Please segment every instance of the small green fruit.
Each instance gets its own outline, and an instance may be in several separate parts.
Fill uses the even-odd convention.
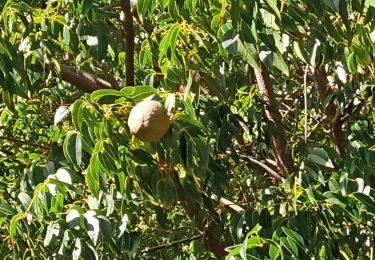
[[[165,135],[168,130],[170,126],[170,119],[168,113],[166,109],[160,102],[152,100],[144,100],[136,105],[131,111],[128,120],[128,125],[132,134],[133,134],[139,139],[146,142],[158,141]]]

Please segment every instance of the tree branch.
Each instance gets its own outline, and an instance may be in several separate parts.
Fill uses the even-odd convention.
[[[131,5],[130,0],[121,0],[121,6],[124,13],[125,14],[124,25],[125,46],[126,58],[125,62],[126,68],[126,85],[129,86],[133,86],[134,84],[134,51],[135,47],[134,42],[134,32],[133,19],[133,15],[131,11]]]
[[[308,130],[308,110],[307,93],[307,78],[309,69],[309,65],[306,65],[304,76],[304,137],[305,143],[307,142]]]
[[[249,162],[257,165],[264,169],[269,175],[273,177],[277,180],[281,182],[284,182],[285,180],[282,176],[265,164],[257,160],[256,159],[249,156],[243,155],[239,155],[240,158]]]
[[[204,235],[195,235],[195,236],[188,238],[183,239],[174,241],[169,243],[163,244],[156,246],[148,248],[145,249],[140,252],[143,253],[148,253],[148,252],[157,250],[162,249],[167,247],[171,247],[176,245],[188,242],[192,242],[192,241],[200,239]]]
[[[222,197],[219,198],[217,195],[213,194],[212,196],[211,194],[211,199],[212,199],[221,203],[226,206],[230,208],[239,214],[243,214],[245,213],[245,209],[244,209],[240,206],[229,200]]]
[[[144,31],[150,35],[153,33],[154,27],[152,23],[150,21],[143,19],[143,21],[141,21],[137,12],[133,12],[133,16],[135,19],[134,21],[137,26]]]
[[[78,71],[78,72],[73,68],[69,66],[62,64],[60,64],[60,73],[61,79],[75,86],[85,92],[91,93],[92,92],[99,89],[119,89],[119,85],[114,85],[105,80],[85,71]]]
[[[121,6],[121,3],[119,2],[117,3],[115,3],[109,4],[99,9],[102,11],[109,11],[113,9]]]
[[[272,88],[271,79],[268,71],[266,67],[263,65],[261,69],[255,69],[254,73],[256,78],[262,95],[265,112],[271,130],[272,140],[273,146],[275,150],[276,159],[278,166],[279,170],[283,177],[287,176],[289,173],[293,172],[294,168],[293,161],[291,156],[287,149],[287,141],[281,115],[279,111],[279,107],[276,100],[274,92]]]
[[[203,237],[205,245],[208,250],[214,254],[219,259],[224,259],[227,254],[225,250],[226,246],[225,242],[221,239],[220,234],[221,234],[220,229],[220,225],[214,221],[209,221],[210,217],[199,205],[199,204],[193,201],[183,201],[181,204],[184,208],[186,212],[190,219],[195,220],[196,225],[198,229],[205,233]]]
[[[333,102],[330,102],[324,112],[327,116],[328,125],[330,126],[331,130],[331,135],[335,144],[336,150],[338,154],[343,155],[345,151],[344,144],[344,134],[342,130],[342,126],[344,121],[342,119],[342,115],[338,108],[334,104]],[[323,67],[312,67],[312,74],[318,96],[322,104],[326,100],[327,96],[333,93],[333,89],[329,87],[327,76],[327,73]]]
[[[22,140],[9,137],[4,136],[0,136],[0,140],[8,141],[9,142],[16,143],[22,145],[26,145],[38,148],[47,150],[51,148],[50,147],[43,145],[31,143],[30,141]]]

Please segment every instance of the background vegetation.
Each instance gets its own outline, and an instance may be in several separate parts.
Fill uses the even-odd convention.
[[[140,259],[198,259],[221,258],[268,259],[374,259],[375,115],[374,103],[375,3],[371,0],[156,0],[119,1],[105,0],[32,0],[28,1],[0,0],[0,257],[7,258]],[[127,118],[132,107],[138,102],[150,96],[159,99],[173,115],[172,128],[159,142],[143,143],[129,133]]]

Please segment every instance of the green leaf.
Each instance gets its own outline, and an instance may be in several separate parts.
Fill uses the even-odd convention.
[[[235,55],[237,55],[238,51],[239,39],[239,35],[236,31],[236,30],[232,28],[232,29],[229,30],[225,32],[225,33],[223,36],[222,43],[223,47],[229,51],[231,53]]]
[[[187,148],[187,134],[184,132],[183,132],[180,134],[179,147],[180,154],[183,164],[184,167],[187,168]]]
[[[145,151],[141,149],[133,149],[135,150],[130,150],[130,152],[135,162],[141,164],[146,164],[150,165],[151,164],[155,164],[155,160],[154,159],[150,154]]]
[[[13,216],[10,222],[9,227],[9,234],[12,240],[14,240],[16,235],[19,221],[23,218],[24,218],[24,213],[21,213],[21,212]]]
[[[137,86],[133,87],[127,87],[122,89],[121,91],[125,96],[126,97],[132,100],[137,103],[148,97],[152,95],[157,94],[157,89],[156,89],[151,86]]]
[[[61,182],[71,185],[73,184],[71,173],[67,170],[63,168],[59,168],[55,174],[56,179],[60,181]]]
[[[353,52],[351,53],[350,53],[348,57],[347,62],[349,69],[350,73],[355,74],[357,73],[357,65],[356,56],[354,52]]]
[[[246,250],[247,252],[248,239],[248,235],[247,235],[241,246],[241,248],[239,253],[242,259],[246,260],[247,259],[247,255]]]
[[[166,180],[161,179],[157,182],[156,189],[157,193],[164,204],[167,204],[164,206],[168,207],[172,204],[176,197],[176,192],[174,188],[171,184],[171,183],[166,181]]]
[[[260,217],[258,211],[255,210],[251,208],[248,208],[245,213],[245,217],[246,223],[248,227],[255,227],[259,226],[262,227],[259,224],[259,219]]]
[[[279,257],[277,256],[280,256],[280,250],[277,246],[271,245],[270,244],[269,251],[270,258],[271,260],[275,260]]]
[[[195,110],[193,106],[192,99],[191,95],[186,95],[186,99],[185,97],[182,101],[184,105],[186,113],[187,113],[192,120],[197,120],[196,113],[195,115]]]
[[[230,229],[233,240],[238,242],[242,240],[241,239],[243,232],[244,223],[244,219],[243,215],[240,215],[234,214],[231,219]]]
[[[65,139],[63,146],[64,155],[68,161],[69,161],[78,167],[81,163],[82,159],[82,142],[81,135],[78,133],[74,131],[69,131]]]
[[[83,118],[83,111],[82,111],[84,106],[84,102],[81,100],[79,99],[74,102],[74,103],[71,107],[72,119],[74,126],[79,130],[81,130],[81,127]]]
[[[212,75],[205,74],[203,78],[203,80],[209,90],[210,94],[217,97],[221,100],[226,96],[226,90],[223,86],[223,85],[218,82],[219,80],[211,76]]]
[[[179,26],[175,26],[174,28],[173,26],[169,33],[170,34],[169,39],[170,39],[169,44],[169,48],[172,54],[172,58],[173,56],[174,58],[176,51],[177,38],[180,30]]]
[[[181,84],[183,82],[181,69],[175,66],[168,66],[166,78],[171,82],[177,84]]]
[[[305,63],[307,64],[308,56],[305,50],[301,48],[301,46],[302,44],[298,42],[293,42],[293,48],[297,57]]]
[[[256,234],[258,234],[263,228],[261,225],[257,224],[256,223],[255,227],[254,227],[249,231],[248,235],[250,236]]]
[[[87,170],[86,175],[86,181],[89,191],[96,197],[98,196],[100,188],[99,178],[100,174],[101,167],[100,162],[98,157],[98,153],[93,153],[92,158],[91,156],[90,164]]]
[[[5,202],[1,202],[0,205],[0,213],[4,215],[11,216],[15,215],[17,212],[12,206]]]
[[[139,55],[139,60],[143,67],[147,66],[151,66],[152,64],[152,54],[151,47],[148,41],[146,40],[142,43],[141,48]],[[144,84],[147,85],[149,84]]]
[[[173,19],[178,19],[179,14],[179,10],[177,2],[172,0],[173,1],[169,0],[168,3],[168,12]]]
[[[334,166],[326,151],[322,148],[314,148],[309,155],[308,158],[310,160],[317,164],[330,168],[334,168]]]
[[[59,224],[55,222],[51,222],[48,226],[46,232],[46,233],[43,244],[46,247],[50,246],[51,242],[59,236],[60,230],[60,226]]]
[[[199,0],[187,0],[183,2],[186,4],[186,5],[188,9],[192,14],[196,14],[197,5]]]
[[[64,49],[68,49],[69,48],[70,40],[70,30],[68,26],[66,25],[64,25],[63,28],[63,39]]]
[[[99,219],[100,227],[100,231],[103,237],[103,240],[107,242],[110,242],[112,238],[112,224],[107,217],[106,217],[102,215],[97,215],[98,221]]]
[[[247,241],[247,249],[256,248],[254,247],[259,247],[263,244],[262,243],[259,237],[258,236],[254,236],[250,238]]]
[[[297,243],[300,248],[304,250],[305,250],[306,246],[305,245],[304,240],[300,234],[295,231],[290,229],[286,227],[282,227],[283,232],[291,239],[296,243]]]
[[[57,110],[54,117],[54,125],[56,126],[70,111],[66,107],[62,106],[60,106]]]
[[[20,192],[17,197],[19,198],[17,199],[19,199],[24,210],[27,210],[31,202],[31,198],[30,197],[27,193],[23,192]]]
[[[298,259],[298,250],[297,245],[292,241],[294,240],[289,239],[286,237],[280,237],[280,241],[283,246],[295,257]]]
[[[151,5],[151,1],[149,0],[138,0],[136,3],[137,7],[136,9],[138,13],[138,15],[141,21],[143,22],[144,17],[149,9]]]
[[[273,55],[273,65],[278,69],[285,74],[285,76],[289,77],[289,68],[288,66],[281,55],[277,53],[274,52]]]
[[[323,0],[322,2],[329,7],[332,11],[337,12],[339,12],[339,2],[341,1],[337,0]]]
[[[355,192],[350,195],[352,196],[362,203],[367,207],[369,211],[374,212],[375,212],[375,203],[373,199],[371,197],[359,192]]]
[[[254,45],[246,42],[243,45],[240,41],[238,48],[239,53],[240,57],[255,69],[259,69],[258,57],[258,53]]]
[[[85,221],[87,232],[87,233],[89,237],[92,241],[94,245],[97,245],[100,233],[100,224],[99,220],[95,211],[91,210],[89,210],[83,214],[83,217]]]
[[[265,2],[272,11],[274,15],[276,15],[279,20],[281,20],[281,17],[280,12],[277,6],[277,0],[265,0]]]
[[[66,216],[66,221],[72,229],[80,230],[81,220],[81,214],[79,210],[75,207],[72,207],[68,212]]]
[[[219,24],[220,18],[221,18],[220,14],[216,14],[211,21],[211,29],[213,29],[213,30],[217,29],[217,28]]]
[[[108,104],[114,103],[114,99],[115,100],[121,97],[126,97],[123,92],[117,90],[109,89],[101,89],[94,91],[91,95],[91,99],[96,102]]]
[[[270,228],[272,227],[272,216],[271,216],[269,211],[267,210],[269,209],[263,209],[260,214],[260,220],[259,224],[261,225],[263,229]]]
[[[240,39],[240,35],[233,29],[229,29],[231,30],[226,31],[224,35],[223,34],[222,44],[224,48],[234,55],[238,55],[246,62],[254,68],[256,69],[259,68],[258,62],[258,53],[254,45],[250,43],[247,42],[243,43]]]

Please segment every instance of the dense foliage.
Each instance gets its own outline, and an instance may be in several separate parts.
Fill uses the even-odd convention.
[[[94,0],[58,0],[40,1],[0,0],[0,256],[17,258],[130,259],[208,259],[212,258],[273,259],[370,259],[374,258],[375,174],[375,74],[375,2],[370,0],[145,0]],[[159,142],[143,142],[131,135],[127,121],[131,109],[143,99],[153,99],[163,103],[171,116],[171,128]]]

